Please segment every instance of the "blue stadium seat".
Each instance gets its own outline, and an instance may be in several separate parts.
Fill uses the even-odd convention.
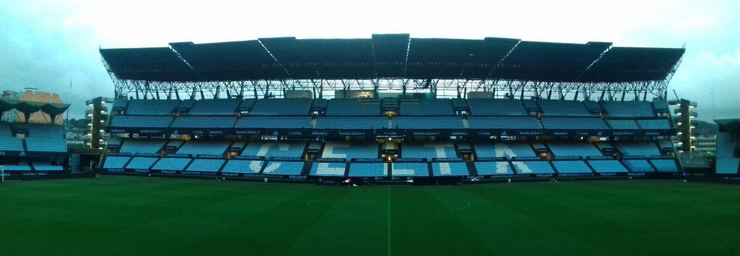
[[[293,116],[308,115],[311,105],[311,99],[262,99],[256,101],[252,107],[248,115],[256,115],[281,116],[279,115],[288,116]]]
[[[615,160],[588,160],[587,162],[589,163],[595,172],[600,173],[627,173],[628,171],[619,161]]]
[[[554,174],[554,170],[548,161],[511,161],[517,174],[530,174],[545,175],[549,175]]]
[[[654,109],[656,113],[669,113],[670,111],[667,100],[661,99],[657,99],[657,98],[653,100],[652,104]]]
[[[33,163],[32,166],[34,171],[41,172],[60,172],[64,171],[64,167],[59,165],[53,165],[49,163]]]
[[[592,115],[585,107],[582,102],[578,101],[560,100],[541,100],[538,102],[542,111],[543,116],[568,116],[587,117]]]
[[[27,137],[26,140],[27,152],[32,153],[67,153],[67,148],[66,140],[62,137],[58,138],[45,138]]]
[[[627,160],[622,161],[625,166],[631,171],[629,172],[638,173],[647,173],[654,172],[654,171],[653,167],[649,164],[647,160],[643,159],[631,159]]]
[[[501,116],[524,116],[528,115],[528,114],[521,101],[517,100],[501,99],[468,99],[468,105],[470,109],[471,115],[475,115],[480,116],[484,115]]]
[[[652,106],[650,102],[642,101],[605,101],[601,103],[609,117],[655,117]]]
[[[168,157],[164,157],[157,161],[156,164],[150,169],[154,170],[171,171],[184,171],[187,166],[192,160],[189,158],[178,158]]]
[[[244,129],[291,129],[312,128],[311,121],[312,121],[310,116],[243,116],[234,124],[235,128]]]
[[[185,128],[208,129],[226,129],[233,128],[236,122],[236,116],[188,116],[187,115],[176,117],[170,126],[170,128]]]
[[[392,177],[429,177],[429,167],[427,163],[413,162],[393,162],[392,165]]]
[[[321,116],[316,121],[316,128],[319,129],[380,129],[388,127],[388,118],[380,116],[351,117],[343,116]]]
[[[740,159],[736,158],[717,158],[716,163],[716,174],[722,174],[737,175],[738,173],[738,168],[740,165]]]
[[[637,120],[637,122],[641,129],[646,130],[666,130],[671,129],[669,122],[667,119],[644,119],[642,120]]]
[[[619,151],[625,156],[629,156],[652,157],[658,156],[662,155],[655,143],[647,141],[641,142],[634,141],[636,142],[614,142],[614,144]]]
[[[467,118],[468,124],[470,129],[494,129],[503,130],[501,129],[510,130],[522,129],[529,130],[536,130],[543,129],[536,117],[524,117],[508,116],[504,117],[498,116],[470,116]]]
[[[265,162],[261,160],[251,160],[231,159],[224,165],[221,171],[222,173],[245,174],[259,174],[261,171]]]
[[[380,102],[376,100],[348,99],[332,99],[328,101],[326,115],[329,116],[375,116],[380,115]]]
[[[474,162],[478,175],[513,175],[513,170],[507,161],[495,161],[493,162]]]
[[[304,149],[307,143],[303,142],[258,142],[249,142],[241,154],[243,156],[249,156],[268,157],[266,158],[275,157],[289,157],[300,158],[303,154]]]
[[[237,109],[238,112],[250,112],[255,102],[259,100],[255,99],[244,99],[239,105]]]
[[[261,174],[268,175],[285,175],[296,176],[301,175],[304,166],[304,162],[300,161],[269,161],[265,166]],[[316,163],[313,164],[316,165]]]
[[[466,176],[470,175],[467,166],[465,162],[434,162],[431,163],[433,175],[436,176]]]
[[[360,143],[348,143],[326,142],[322,153],[321,158],[341,158],[345,159],[364,158],[378,158],[378,144],[374,142]]]
[[[130,162],[126,165],[125,169],[130,170],[149,170],[154,163],[159,159],[155,157],[133,157]]]
[[[133,154],[138,153],[152,154],[156,154],[160,151],[167,141],[163,140],[150,140],[132,139],[124,140],[120,148],[119,152],[124,153],[129,153]]]
[[[21,164],[3,165],[4,169],[4,171],[9,173],[12,172],[28,172],[32,171],[32,170],[31,166],[25,163],[19,163]]]
[[[378,162],[354,162],[350,164],[349,177],[384,177],[388,175],[388,163]]]
[[[678,167],[674,159],[651,159],[650,162],[652,163],[655,168],[657,172],[668,173],[673,173],[678,172]]]
[[[464,129],[463,121],[460,117],[456,116],[437,116],[433,117],[427,116],[417,116],[413,117],[407,116],[400,116],[392,118],[392,127],[396,129]]]
[[[596,101],[586,100],[587,101],[583,101],[583,103],[586,108],[590,113],[597,114],[604,113],[604,111],[600,103]]]
[[[424,158],[430,160],[433,158],[445,158],[450,159],[455,158],[459,158],[455,149],[454,145],[450,142],[442,142],[420,143],[413,143],[409,142],[402,145],[401,158]]]
[[[15,125],[16,130],[23,130],[27,131],[26,137],[43,138],[64,138],[65,134],[64,127],[56,125],[40,124],[27,124],[19,123]]]
[[[23,141],[22,139],[14,137],[0,137],[0,155],[11,152],[17,153],[24,152]]]
[[[173,120],[173,116],[113,116],[109,125],[110,127],[117,128],[168,128]]]
[[[111,109],[113,111],[126,111],[129,101],[130,100],[122,98],[118,98],[114,100],[113,105]]]
[[[414,100],[403,100],[403,98],[400,102],[400,109],[401,115],[410,116],[433,116],[456,115],[452,107],[450,99],[436,99]]]
[[[126,115],[170,115],[174,110],[179,103],[179,101],[173,100],[130,100],[127,107],[126,111]]]
[[[186,155],[205,155],[222,156],[230,146],[231,142],[225,141],[197,141],[193,140],[185,143],[180,148],[177,152],[177,154]]]
[[[223,159],[194,159],[191,164],[187,167],[187,171],[200,172],[207,172],[214,173],[219,172],[224,164],[225,160]]]
[[[591,174],[593,173],[588,165],[584,161],[578,160],[564,160],[562,161],[552,161],[553,165],[559,174]]]
[[[497,142],[493,143],[473,143],[478,158],[485,157],[504,157],[508,158],[519,157],[536,157],[536,155],[529,143],[523,142]]]
[[[196,102],[196,100],[186,99],[188,100],[183,100],[179,102],[177,106],[175,108],[175,112],[181,113],[187,113],[193,106]]]
[[[122,170],[131,158],[132,157],[126,156],[107,156],[103,165],[103,169],[112,170],[110,169],[117,170]]]
[[[232,99],[205,99],[197,101],[190,109],[188,115],[234,115],[242,100]]]
[[[635,121],[636,120],[617,120],[609,119],[607,120],[606,120],[611,129],[618,130],[639,130],[640,128]]]
[[[609,128],[604,121],[600,118],[588,118],[566,117],[542,117],[541,120],[544,129],[559,130],[608,130]]]
[[[583,157],[604,156],[595,146],[591,144],[586,142],[577,143],[549,142],[548,145],[550,150],[556,158],[559,157]]]
[[[310,174],[313,176],[344,176],[346,168],[346,163],[342,162],[314,162],[311,169]]]

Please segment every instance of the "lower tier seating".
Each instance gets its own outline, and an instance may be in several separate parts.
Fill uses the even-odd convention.
[[[494,162],[475,162],[474,164],[476,168],[478,175],[509,175],[513,174],[513,170],[507,161],[496,161]]]
[[[554,170],[548,161],[513,161],[511,162],[514,167],[516,174],[529,174],[546,175],[550,175],[554,174]]]
[[[592,167],[595,172],[600,173],[627,173],[628,171],[619,161],[615,160],[587,160],[588,164]]]
[[[191,164],[187,167],[187,171],[200,172],[207,172],[214,173],[219,172],[224,164],[225,160],[221,159],[194,159]]]
[[[653,159],[649,161],[653,164],[657,172],[662,172],[673,173],[678,172],[678,167],[674,159]]]
[[[654,172],[654,171],[653,167],[649,164],[647,160],[643,159],[631,159],[627,160],[622,161],[625,166],[631,171],[629,172],[640,173],[649,173]]]
[[[346,163],[342,162],[314,162],[311,169],[310,174],[313,176],[344,176],[346,168]]]
[[[429,168],[427,163],[417,162],[393,162],[392,165],[392,176],[397,177],[425,177],[429,176]]]
[[[719,174],[738,174],[738,168],[740,164],[740,159],[736,158],[717,158],[716,167],[716,173]]]
[[[388,163],[378,162],[367,163],[361,162],[355,162],[350,164],[349,177],[384,177],[388,175],[388,171],[389,165]]]
[[[553,165],[559,174],[593,174],[590,168],[584,161],[578,160],[570,160],[566,161],[552,161]]]
[[[431,163],[433,175],[436,176],[468,176],[469,172],[465,162],[435,162]]]

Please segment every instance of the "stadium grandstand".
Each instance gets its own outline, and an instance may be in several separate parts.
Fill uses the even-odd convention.
[[[722,119],[714,121],[719,125],[719,132],[716,138],[716,152],[715,171],[716,175],[727,178],[738,178],[740,167],[740,119]]]
[[[523,178],[622,177],[634,176],[663,177],[681,174],[669,138],[677,133],[666,104],[667,87],[683,56],[684,48],[617,47],[607,42],[589,42],[584,44],[537,42],[503,38],[486,38],[481,40],[413,38],[406,34],[387,34],[358,39],[324,39],[264,38],[246,41],[198,44],[185,41],[164,47],[99,50],[115,87],[115,100],[107,129],[115,139],[108,141],[101,169],[110,173],[130,173],[335,181],[346,180],[452,181]]]

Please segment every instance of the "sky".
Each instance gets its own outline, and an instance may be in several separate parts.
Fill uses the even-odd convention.
[[[686,53],[668,88],[676,90],[678,96],[698,102],[699,120],[740,117],[740,14],[740,0],[707,0],[685,1],[678,0],[574,1],[489,1],[482,0],[428,1],[377,0],[369,1],[289,1],[281,0],[259,1],[168,1],[140,0],[118,1],[94,0],[8,0],[0,2],[0,90],[19,90],[30,87],[59,93],[64,100],[71,105],[70,117],[82,117],[85,109],[85,100],[98,96],[113,96],[113,84],[102,64],[98,49],[165,46],[170,42],[191,41],[197,43],[246,40],[269,37],[294,36],[298,38],[367,38],[376,33],[407,33],[419,38],[465,38],[504,37],[535,41],[583,43],[590,41],[611,41],[616,46],[667,47],[686,47]]]

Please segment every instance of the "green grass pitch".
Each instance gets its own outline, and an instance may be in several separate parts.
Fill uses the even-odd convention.
[[[344,187],[303,184],[269,184],[249,182],[220,182],[209,180],[109,176],[100,178],[17,182],[0,184],[0,255],[342,255],[673,255],[740,255],[740,186],[699,183],[684,183],[671,180],[590,181],[549,183],[544,182],[445,186],[413,186],[397,185],[362,187]]]

